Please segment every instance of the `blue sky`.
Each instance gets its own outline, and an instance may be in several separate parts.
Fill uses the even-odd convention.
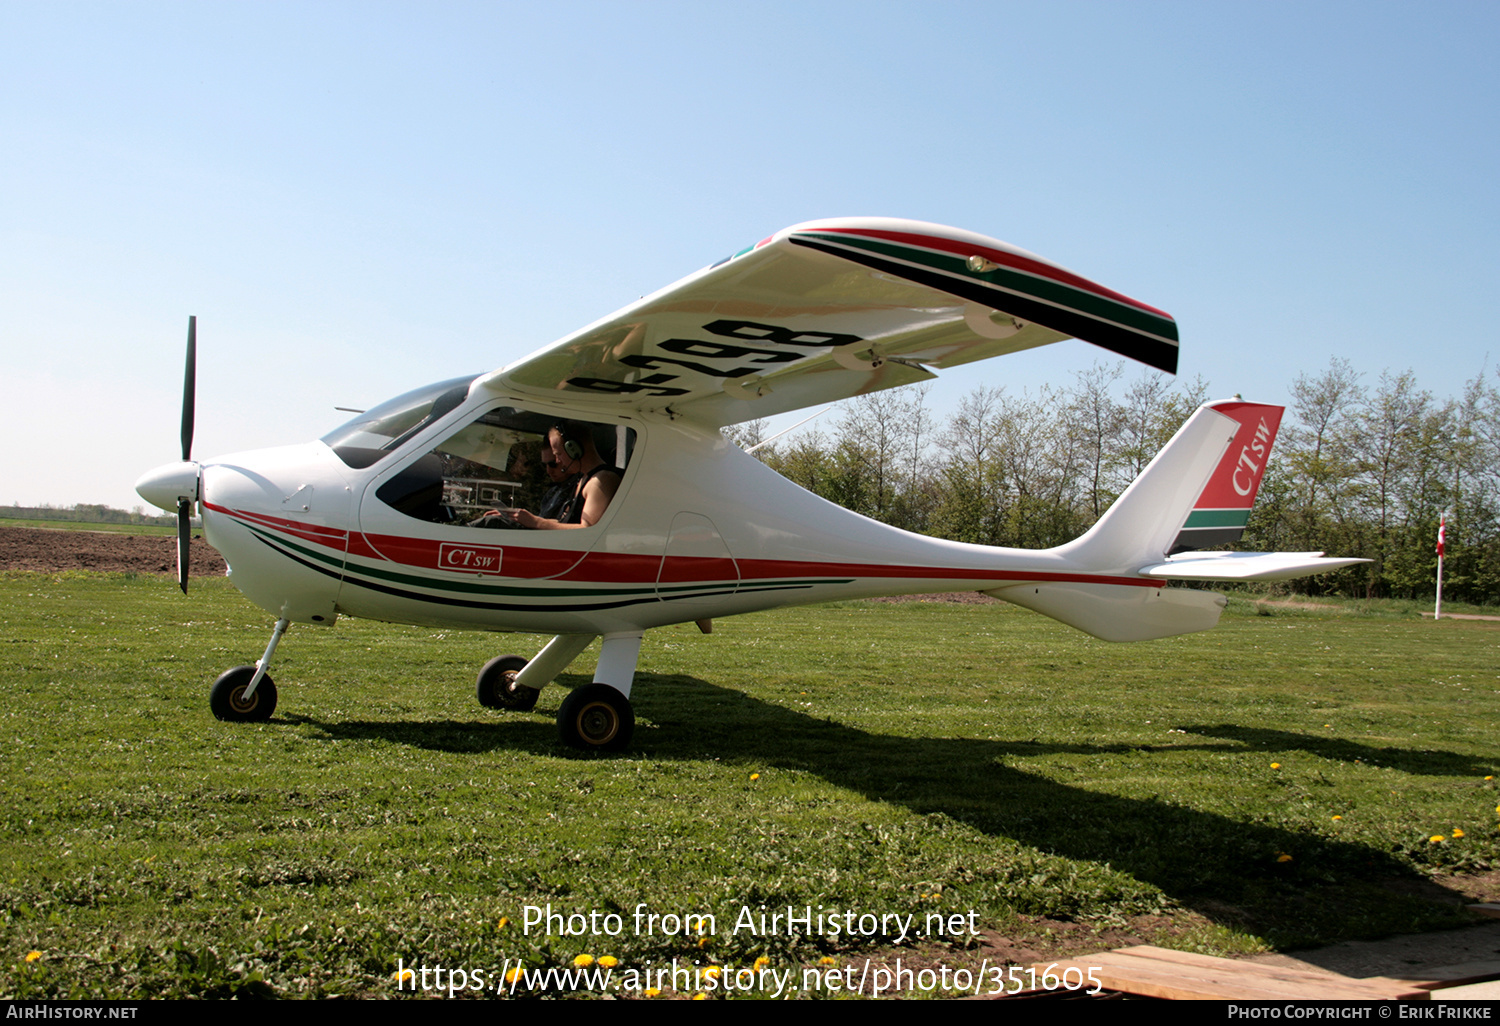
[[[1367,377],[1413,368],[1422,386],[1446,397],[1500,356],[1489,314],[1497,276],[1497,5],[1490,3],[670,3],[0,3],[0,412],[8,443],[0,457],[0,502],[135,505],[134,478],[175,456],[186,316],[200,317],[197,456],[311,439],[342,420],[333,406],[365,407],[421,383],[497,367],[780,228],[812,217],[906,216],[968,228],[1024,247],[1177,316],[1184,377],[1204,376],[1214,394],[1285,403],[1292,380],[1345,356]],[[979,384],[1033,389],[1114,357],[1076,341],[967,368],[933,392],[940,410]]]

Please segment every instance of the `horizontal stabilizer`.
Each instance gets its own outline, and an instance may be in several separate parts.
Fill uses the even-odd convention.
[[[1322,552],[1287,552],[1265,553],[1237,552],[1191,552],[1172,556],[1163,562],[1141,568],[1138,572],[1142,575],[1155,578],[1206,581],[1276,581],[1331,571],[1370,561],[1366,559],[1325,557]]]

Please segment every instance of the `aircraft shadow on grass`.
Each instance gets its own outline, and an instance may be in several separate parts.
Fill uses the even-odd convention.
[[[1434,901],[1457,906],[1463,896],[1434,884],[1423,888],[1426,898],[1413,897],[1410,885],[1389,891],[1385,883],[1416,875],[1388,852],[1361,843],[1203,812],[1161,797],[1128,798],[1054,780],[1007,764],[1007,760],[1054,754],[1102,756],[1159,751],[1304,750],[1323,759],[1351,761],[1356,758],[1412,773],[1465,774],[1477,768],[1473,760],[1453,753],[1379,748],[1289,732],[1224,725],[1183,728],[1224,743],[1160,745],[1103,745],[955,738],[912,738],[866,731],[681,675],[640,675],[634,698],[639,712],[634,755],[599,756],[560,748],[554,725],[517,715],[497,720],[426,722],[323,721],[304,716],[286,716],[283,722],[313,725],[330,740],[375,739],[440,751],[477,754],[502,749],[583,760],[648,758],[659,760],[712,758],[813,773],[841,788],[927,816],[942,815],[993,837],[1009,839],[1051,855],[1102,863],[1158,888],[1179,904],[1223,924],[1295,940],[1302,920],[1336,921],[1348,906],[1347,935],[1371,932],[1359,921],[1373,901],[1390,910],[1408,904],[1412,929],[1432,928]],[[588,678],[568,675],[560,684],[586,683]],[[1361,890],[1366,900],[1350,901]]]
[[[1319,758],[1335,762],[1359,762],[1379,768],[1388,768],[1415,775],[1460,776],[1482,776],[1494,772],[1494,763],[1447,751],[1370,746],[1340,738],[1322,737],[1304,733],[1222,724],[1209,726],[1185,726],[1181,728],[1189,733],[1239,742],[1229,750],[1258,750],[1271,752],[1302,751]]]

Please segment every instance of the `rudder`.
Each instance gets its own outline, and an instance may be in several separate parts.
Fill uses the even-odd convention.
[[[1169,554],[1237,542],[1244,532],[1261,483],[1284,409],[1277,406],[1228,400],[1207,404],[1209,408],[1236,421],[1239,427],[1169,550]]]

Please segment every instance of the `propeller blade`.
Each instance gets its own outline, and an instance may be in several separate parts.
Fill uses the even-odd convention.
[[[183,395],[181,433],[182,461],[190,462],[195,418],[196,346],[196,316],[190,316],[189,320]],[[180,498],[177,508],[177,546],[178,580],[181,589],[186,595],[190,564],[191,518],[193,502]]]
[[[190,551],[192,503],[185,499],[178,501],[177,514],[177,549],[178,581],[181,589],[186,595],[190,564]]]
[[[182,449],[182,461],[189,461],[194,430],[195,408],[196,350],[196,316],[190,316],[189,322],[183,396],[181,433]]]

